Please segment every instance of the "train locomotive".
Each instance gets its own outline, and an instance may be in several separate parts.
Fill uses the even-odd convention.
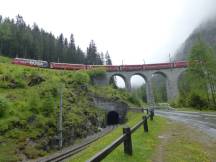
[[[133,71],[152,70],[169,69],[172,68],[184,68],[188,66],[188,62],[186,61],[179,61],[168,63],[150,64],[131,65],[91,65],[79,64],[61,63],[49,62],[41,60],[26,59],[20,58],[15,58],[12,60],[12,64],[18,64],[28,66],[30,66],[42,68],[47,68],[63,70],[85,70],[99,68],[103,68],[107,71],[109,72],[128,71]]]

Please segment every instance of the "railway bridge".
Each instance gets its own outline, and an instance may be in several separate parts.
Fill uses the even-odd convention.
[[[111,83],[111,79],[115,76],[119,76],[124,80],[125,84],[125,88],[129,91],[131,90],[131,80],[132,76],[137,75],[141,76],[145,81],[146,85],[147,89],[146,87],[147,100],[148,104],[150,104],[154,103],[154,98],[152,90],[152,85],[151,81],[154,74],[159,74],[165,77],[166,81],[166,85],[167,97],[168,101],[171,101],[177,97],[179,92],[178,87],[178,82],[182,73],[186,70],[187,67],[177,67],[179,68],[175,68],[157,69],[156,70],[154,69],[152,70],[150,69],[130,71],[126,71],[106,72],[105,76],[100,76],[94,79],[94,83],[97,85],[107,85]]]

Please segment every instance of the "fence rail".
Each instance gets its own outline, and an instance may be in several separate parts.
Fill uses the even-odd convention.
[[[139,122],[133,127],[132,128],[128,127],[123,128],[123,135],[122,135],[105,148],[99,152],[87,161],[88,162],[99,162],[105,158],[107,156],[116,148],[121,144],[123,143],[124,145],[124,153],[130,155],[134,154],[133,153],[132,145],[132,141],[131,134],[135,132],[137,129],[143,125],[144,131],[144,132],[148,132],[148,119],[153,120],[154,114],[154,109],[147,110],[148,113],[147,116],[143,116],[143,119]]]

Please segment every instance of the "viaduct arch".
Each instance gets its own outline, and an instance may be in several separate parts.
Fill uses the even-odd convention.
[[[125,87],[129,92],[131,89],[131,83],[130,81],[132,76],[134,75],[138,75],[144,78],[147,88],[147,100],[148,104],[150,104],[154,103],[154,98],[152,90],[152,85],[151,81],[153,73],[154,74],[159,74],[163,75],[166,79],[166,83],[167,97],[168,101],[171,101],[177,97],[179,93],[178,86],[178,82],[180,75],[187,69],[185,68],[172,68],[170,69],[166,69],[152,70],[132,71],[111,72],[106,72],[106,74],[104,76],[97,78],[94,79],[94,83],[98,85],[107,85],[109,84],[112,77],[118,75],[116,76],[121,76],[125,82]]]

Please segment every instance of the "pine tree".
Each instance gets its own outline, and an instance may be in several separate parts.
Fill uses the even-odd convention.
[[[74,63],[78,63],[78,58],[76,56],[76,50],[75,43],[74,39],[73,34],[71,34],[70,39],[68,52],[69,58],[69,62]]]
[[[58,53],[57,54],[58,62],[62,62],[63,51],[64,43],[64,37],[62,33],[61,33],[59,37],[58,36],[57,45],[57,51]]]
[[[105,60],[103,52],[101,52],[100,57],[102,64],[103,66],[105,64]]]
[[[76,56],[77,62],[76,63],[80,64],[85,62],[85,54],[78,45],[76,52]]]
[[[92,39],[91,41],[88,48],[87,48],[86,63],[86,64],[93,65],[97,65],[98,55],[97,57],[98,53],[97,55],[97,49],[94,41]]]
[[[108,52],[108,50],[105,55],[105,61],[106,65],[112,65],[112,61]]]

